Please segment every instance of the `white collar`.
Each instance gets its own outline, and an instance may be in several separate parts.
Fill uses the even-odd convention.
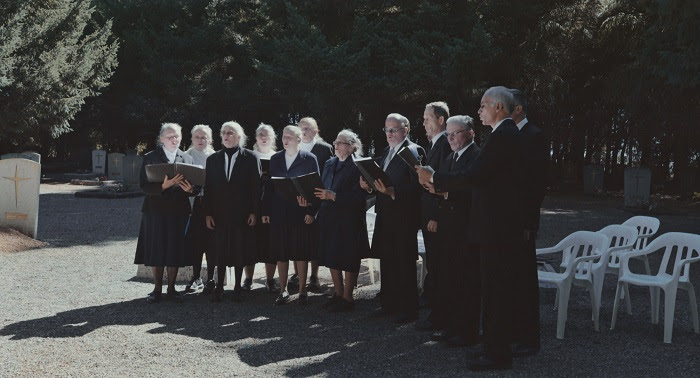
[[[311,142],[307,143],[301,141],[299,145],[300,149],[305,151],[310,152],[313,147],[316,143],[316,139],[314,138]]]
[[[169,152],[163,145],[162,148],[167,158],[169,163],[174,163],[175,159],[177,155],[177,150],[176,148],[173,152]]]
[[[437,141],[440,137],[446,133],[446,132],[444,129],[443,131],[434,136],[431,141],[432,145],[434,146]]]
[[[517,126],[519,130],[523,130],[521,129],[525,126],[524,125],[528,123],[527,117],[526,117],[518,123],[517,123],[516,127]]]
[[[474,143],[473,139],[472,142],[471,142],[467,145],[458,151],[457,152],[457,159],[459,159],[464,152]]]

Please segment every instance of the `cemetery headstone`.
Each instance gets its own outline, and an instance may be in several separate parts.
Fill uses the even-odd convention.
[[[39,188],[41,172],[41,165],[34,161],[22,158],[0,159],[0,226],[12,228],[36,239],[37,235],[39,200]]]
[[[41,155],[38,153],[31,151],[24,151],[26,152],[18,153],[10,153],[0,156],[0,160],[15,158],[21,158],[31,160],[36,162],[40,164],[41,162]]]
[[[593,194],[597,192],[602,191],[604,186],[604,167],[601,165],[590,165],[584,167],[584,175],[583,179],[584,185],[584,193],[589,194]]]
[[[92,150],[92,172],[99,174],[104,174],[106,165],[106,151],[102,150]]]
[[[136,190],[139,186],[139,178],[141,166],[144,158],[140,155],[131,155],[127,154],[123,159],[123,170],[122,177],[123,183],[127,188],[129,190]]]
[[[636,168],[626,168],[624,175],[624,198],[625,206],[628,207],[642,208],[648,206],[650,193],[651,181],[651,171],[645,167],[640,167]]]
[[[124,154],[120,153],[110,153],[108,156],[108,180],[123,180],[123,172]]]

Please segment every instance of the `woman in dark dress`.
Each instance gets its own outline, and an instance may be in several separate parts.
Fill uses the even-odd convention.
[[[146,165],[178,162],[192,164],[192,158],[179,149],[181,137],[181,127],[174,123],[164,123],[160,130],[158,147],[144,155],[143,162],[140,173],[140,186],[146,194],[142,208],[142,218],[134,263],[153,267],[154,289],[147,297],[147,303],[159,303],[162,298],[162,284],[164,267],[167,267],[168,285],[166,299],[182,303],[182,295],[175,290],[175,284],[178,268],[191,265],[191,259],[185,248],[185,232],[191,209],[188,197],[196,195],[200,190],[188,182],[179,174],[172,178],[166,177],[162,183],[149,183],[145,171]]]
[[[239,147],[245,144],[246,138],[242,127],[237,122],[225,122],[221,128],[222,150],[218,151],[207,158],[204,197],[204,205],[207,227],[213,230],[218,281],[211,300],[217,302],[222,300],[224,293],[224,282],[227,266],[233,266],[235,274],[235,286],[233,292],[233,300],[239,302],[242,298],[241,279],[244,267],[254,262],[256,258],[254,226],[259,205],[259,197],[260,185],[257,160],[252,151]]]
[[[362,156],[362,145],[358,135],[348,129],[340,131],[333,144],[336,157],[329,159],[324,167],[322,179],[326,189],[317,188],[316,195],[322,202],[317,218],[320,229],[319,247],[320,265],[330,268],[335,291],[330,300],[324,305],[329,311],[336,312],[352,311],[354,307],[353,291],[357,281],[361,258],[369,253],[369,245],[367,232],[365,211],[366,203],[366,193],[359,185],[360,174],[352,159],[353,155]],[[343,283],[343,272],[345,272],[345,279]]]
[[[286,200],[281,194],[276,192],[272,183],[265,186],[263,201],[263,223],[270,223],[270,252],[277,256],[277,264],[280,283],[280,293],[274,304],[286,304],[289,300],[289,294],[287,290],[287,284],[289,260],[295,261],[299,275],[299,303],[303,304],[307,302],[306,281],[308,262],[317,259],[318,251],[317,247],[318,237],[317,229],[314,223],[314,215],[317,210],[312,207],[301,207],[298,203]],[[312,153],[298,150],[301,139],[301,131],[299,127],[290,125],[284,128],[282,138],[284,150],[273,155],[270,160],[270,177],[294,177],[318,171],[318,166],[316,158]]]

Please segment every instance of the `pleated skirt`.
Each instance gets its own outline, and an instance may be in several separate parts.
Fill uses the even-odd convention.
[[[188,215],[168,215],[143,213],[141,222],[134,263],[155,267],[183,267],[191,265],[191,259],[186,247],[185,236],[186,227],[189,217]]]
[[[272,253],[269,246],[270,242],[270,234],[271,232],[269,223],[263,224],[261,219],[258,219],[255,228],[256,238],[257,258],[257,262],[264,263],[270,263],[275,264],[277,261],[277,257]]]
[[[217,224],[214,233],[214,245],[216,266],[220,266],[237,267],[241,268],[247,265],[254,264],[257,260],[256,239],[255,228],[250,226],[230,223],[226,224]]]
[[[309,225],[305,224],[280,224],[272,223],[270,229],[270,253],[276,257],[277,261],[287,261],[291,260],[298,261],[310,261],[318,259],[318,227],[316,222]]]

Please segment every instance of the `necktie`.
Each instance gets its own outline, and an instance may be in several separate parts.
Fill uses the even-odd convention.
[[[453,157],[453,162],[456,162],[457,161],[459,157],[458,152],[454,152]]]
[[[384,169],[386,172],[386,170],[394,155],[395,150],[393,149],[395,148],[391,148],[389,151],[389,152],[384,163]]]
[[[433,142],[431,140],[428,145],[428,151],[431,151],[433,146]]]

